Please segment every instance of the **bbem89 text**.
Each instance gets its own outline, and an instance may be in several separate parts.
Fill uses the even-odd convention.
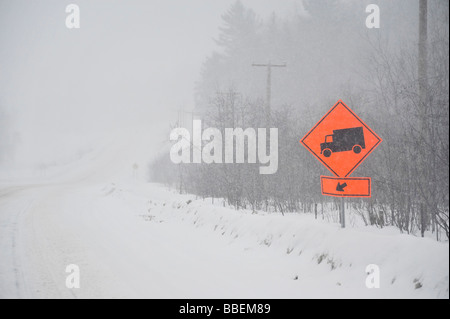
[[[224,304],[223,311],[224,314],[266,314],[270,313],[270,304]]]

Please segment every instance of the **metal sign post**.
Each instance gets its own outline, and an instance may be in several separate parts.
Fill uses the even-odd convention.
[[[336,176],[333,177],[321,176],[321,186],[322,194],[326,196],[341,197],[339,212],[341,227],[345,229],[345,197],[360,198],[370,198],[372,190],[371,185],[371,178],[367,177],[349,177],[352,173],[383,140],[342,101],[338,101],[330,110],[305,136],[300,142],[321,162]]]
[[[346,224],[345,223],[345,198],[343,197],[341,197],[340,209],[340,213],[341,227],[344,228],[345,228]]]

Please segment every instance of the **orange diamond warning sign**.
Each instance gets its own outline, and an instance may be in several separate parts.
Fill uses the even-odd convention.
[[[306,135],[300,142],[337,177],[348,177],[383,140],[376,134],[346,105],[342,101],[338,101],[331,109]]]

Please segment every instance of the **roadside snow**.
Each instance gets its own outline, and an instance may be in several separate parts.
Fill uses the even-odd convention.
[[[198,236],[203,249],[221,254],[220,249],[232,250],[250,259],[255,268],[239,269],[230,277],[243,276],[239,280],[245,282],[245,277],[263,268],[270,267],[271,273],[260,273],[259,284],[274,280],[274,286],[264,286],[256,290],[259,297],[303,297],[414,298],[448,298],[449,249],[448,244],[387,231],[367,228],[357,229],[340,229],[339,225],[315,220],[312,215],[296,214],[287,215],[258,213],[253,215],[251,211],[238,211],[209,204],[192,196],[178,195],[157,185],[131,184],[118,187],[111,184],[105,188],[105,195],[127,203],[139,218],[151,228],[171,227],[166,231],[176,238],[162,244],[169,252],[172,240],[182,240],[181,235],[187,233]],[[367,276],[365,269],[368,264],[377,264],[381,270],[381,289],[367,289],[365,283]],[[232,298],[236,292],[224,295],[217,286],[218,291],[213,291],[211,296]],[[229,273],[230,268],[211,265],[212,270],[219,273]],[[199,247],[188,247],[187,250],[195,251]],[[244,297],[256,297],[250,293]],[[274,287],[282,283],[278,290]]]

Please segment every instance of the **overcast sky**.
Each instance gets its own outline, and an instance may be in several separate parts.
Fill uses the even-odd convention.
[[[45,160],[58,157],[56,153],[69,154],[89,139],[140,121],[153,125],[165,123],[174,115],[173,111],[182,106],[190,110],[193,106],[193,83],[198,79],[201,63],[216,48],[213,40],[217,35],[222,15],[235,0],[142,0],[82,0],[72,1],[50,0],[31,1],[17,0],[0,0],[0,103],[8,108],[13,116],[16,129],[19,133],[21,144],[18,160]],[[298,0],[241,0],[244,4],[255,9],[258,14],[264,17],[274,12],[285,15],[302,2]],[[66,14],[65,7],[71,3],[79,4],[81,12],[81,29],[70,30],[65,27]],[[32,148],[34,156],[30,158],[29,153]]]

